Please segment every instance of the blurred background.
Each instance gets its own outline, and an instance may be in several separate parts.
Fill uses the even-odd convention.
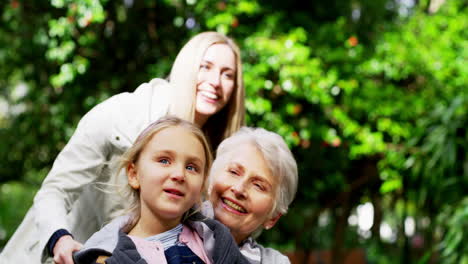
[[[20,222],[58,153],[68,141],[81,117],[96,104],[117,93],[134,90],[138,85],[155,77],[166,77],[177,53],[190,37],[202,31],[213,30],[227,34],[236,40],[242,51],[246,93],[247,125],[267,128],[284,136],[295,155],[300,169],[299,192],[290,210],[273,229],[262,234],[259,242],[285,252],[296,263],[468,263],[468,44],[468,0],[329,0],[325,1],[273,0],[95,0],[69,1],[10,0],[0,3],[0,248],[6,243]]]

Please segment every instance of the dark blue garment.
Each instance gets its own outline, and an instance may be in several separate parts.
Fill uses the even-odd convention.
[[[178,244],[167,249],[164,253],[168,264],[204,264],[204,263],[189,247],[184,244]]]
[[[73,238],[73,235],[66,230],[64,229],[60,229],[56,231],[55,231],[50,238],[46,246],[49,251],[50,256],[54,256],[53,251],[55,245],[62,236],[69,235]]]

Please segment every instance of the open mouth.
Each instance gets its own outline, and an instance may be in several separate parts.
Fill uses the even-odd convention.
[[[181,197],[185,196],[183,195],[185,194],[180,191],[176,189],[164,189],[164,193],[165,192],[169,194]]]
[[[222,197],[222,202],[228,207],[240,213],[245,214],[247,213],[246,209],[239,205],[227,199],[223,198]]]
[[[214,100],[218,100],[219,96],[216,94],[211,92],[205,91],[199,91],[200,94],[209,99]]]

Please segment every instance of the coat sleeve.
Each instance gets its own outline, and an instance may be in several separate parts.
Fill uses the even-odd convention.
[[[42,258],[46,256],[45,246],[52,234],[57,230],[62,228],[70,230],[69,223],[66,222],[66,216],[70,211],[85,186],[96,182],[106,161],[110,147],[110,139],[112,124],[112,109],[115,108],[115,101],[111,98],[96,106],[85,115],[80,121],[73,135],[67,144],[57,157],[50,172],[45,179],[40,189],[35,197],[33,207],[35,214],[35,222],[39,231],[39,245],[42,250]]]

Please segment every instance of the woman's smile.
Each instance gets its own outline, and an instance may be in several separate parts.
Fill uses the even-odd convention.
[[[247,210],[243,207],[234,201],[232,201],[227,198],[221,198],[222,204],[224,208],[228,211],[236,214],[243,215],[247,214]]]

